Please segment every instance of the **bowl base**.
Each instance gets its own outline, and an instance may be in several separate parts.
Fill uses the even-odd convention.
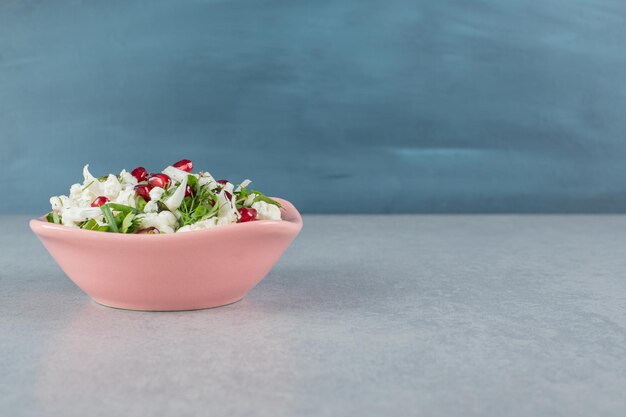
[[[133,306],[94,299],[91,300],[96,304],[109,308],[131,311],[152,312],[161,312],[192,311],[210,309],[231,305],[240,301],[245,297],[240,297],[233,300],[230,300],[222,303],[206,305],[207,306],[191,307],[169,308],[153,308],[142,306]]]

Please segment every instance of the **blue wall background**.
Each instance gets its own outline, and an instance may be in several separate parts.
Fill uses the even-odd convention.
[[[82,165],[88,161],[96,175],[142,164],[153,170],[186,156],[217,176],[237,180],[250,176],[261,190],[290,199],[305,212],[524,212],[626,211],[626,2],[619,0],[545,0],[419,1],[415,0],[269,1],[31,1],[0,1],[0,212],[44,212],[49,195],[65,193],[70,184],[80,179]]]

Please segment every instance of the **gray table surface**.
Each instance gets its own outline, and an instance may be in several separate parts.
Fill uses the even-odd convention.
[[[193,415],[274,416],[292,415],[401,416],[626,416],[626,216],[305,216],[305,229],[272,272],[243,301],[226,307],[192,312],[152,313],[117,310],[96,305],[66,278],[26,226],[26,216],[0,216],[0,416],[156,416]]]

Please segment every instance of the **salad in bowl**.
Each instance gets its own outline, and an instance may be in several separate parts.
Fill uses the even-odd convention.
[[[83,183],[72,184],[68,195],[50,197],[51,210],[46,217],[49,222],[89,230],[130,234],[148,234],[177,233],[201,230],[236,223],[241,223],[259,220],[281,220],[281,203],[249,187],[251,181],[247,179],[236,185],[224,179],[216,180],[208,172],[202,171],[194,174],[192,161],[183,159],[156,173],[150,173],[143,167],[137,167],[129,172],[122,170],[119,175],[111,174],[95,178],[89,170],[89,164],[83,167]]]
[[[83,170],[83,181],[71,186],[68,194],[50,198],[51,211],[42,217],[30,221],[31,228],[67,276],[96,302],[103,305],[132,310],[161,311],[190,310],[221,306],[240,300],[267,275],[301,230],[303,221],[296,208],[286,200],[268,196],[250,187],[249,179],[237,184],[224,180],[215,180],[207,171],[194,172],[192,161],[184,159],[153,174],[141,167],[115,175],[95,177],[86,165]]]

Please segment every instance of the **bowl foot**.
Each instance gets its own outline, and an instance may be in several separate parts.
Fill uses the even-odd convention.
[[[164,312],[187,311],[210,309],[227,306],[241,301],[244,297],[238,297],[238,298],[215,304],[209,304],[205,306],[185,306],[173,308],[170,307],[166,308],[143,306],[137,306],[106,301],[95,299],[92,298],[92,301],[97,304],[105,307],[123,310],[133,311],[154,312]]]

